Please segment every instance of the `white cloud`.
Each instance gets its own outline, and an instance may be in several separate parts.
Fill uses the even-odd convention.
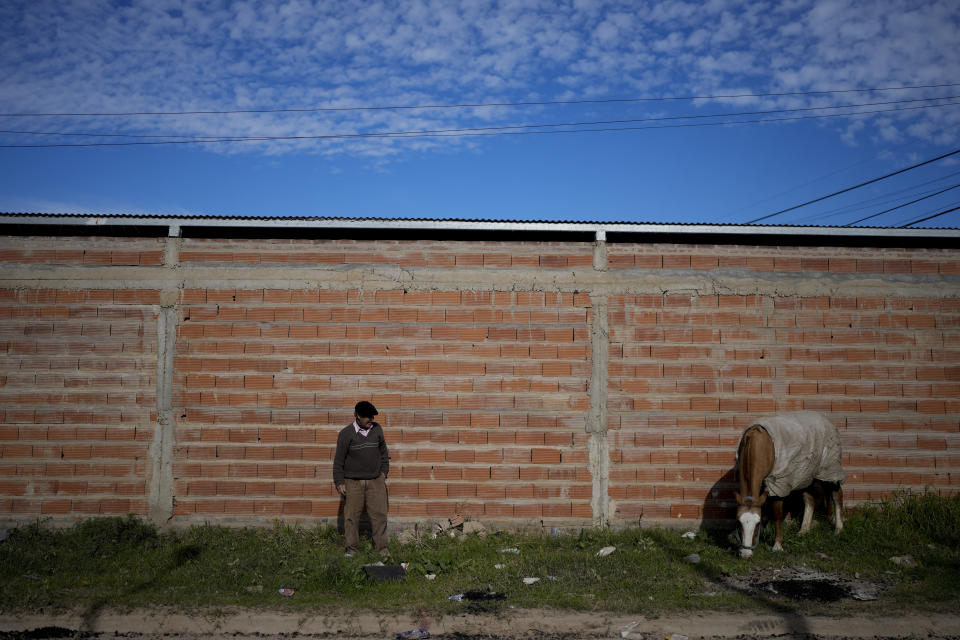
[[[955,0],[794,0],[767,3],[754,0],[711,0],[705,3],[580,0],[451,3],[439,0],[291,0],[281,3],[235,0],[213,6],[199,0],[134,0],[122,7],[109,0],[8,0],[0,5],[0,112],[81,112],[213,110],[471,102],[515,102],[533,94],[542,98],[653,96],[720,93],[723,87],[751,88],[756,92],[796,91],[952,81],[960,78],[960,49],[956,45],[960,11]],[[483,110],[378,111],[68,120],[22,119],[5,123],[11,129],[97,130],[155,135],[322,135],[515,123],[531,112],[512,109]],[[472,142],[452,137],[413,140],[300,141],[209,146],[219,152],[240,154],[251,149],[392,156],[410,149],[426,150]],[[891,136],[890,132],[925,140],[953,140],[957,135],[960,108],[895,113],[891,125],[858,121],[838,124],[838,135],[853,143],[855,136]],[[800,106],[814,101],[794,98],[769,104]]]

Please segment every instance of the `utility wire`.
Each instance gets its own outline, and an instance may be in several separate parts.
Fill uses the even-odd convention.
[[[891,177],[932,163],[960,153],[960,149],[958,149],[942,155],[911,166],[885,175],[844,189],[815,199],[807,202],[784,209],[746,222],[745,224],[753,224],[757,222],[825,200],[883,180]]]
[[[844,89],[817,91],[808,91],[696,96],[662,97],[657,98],[649,97],[540,101],[406,105],[377,106],[333,107],[226,110],[168,111],[77,113],[0,113],[0,117],[92,117],[139,116],[215,115],[262,113],[299,113],[353,111],[471,108],[482,107],[544,106],[561,105],[675,101],[796,96],[929,89],[960,86],[960,82],[940,84],[856,89]]]
[[[942,181],[960,175],[960,171],[956,171],[925,182],[915,184],[910,186],[846,205],[823,211],[819,213],[799,218],[798,221],[811,221],[833,216],[838,214],[851,213],[916,195],[926,195],[933,192],[916,192],[922,187]],[[899,195],[905,193],[909,195]]]
[[[763,203],[770,201],[808,186],[825,179],[845,172],[849,170],[877,159],[876,157],[870,156],[849,165],[822,175],[774,194],[762,198],[732,210],[727,211],[723,217],[728,219],[735,214]],[[897,150],[912,144],[908,142],[884,151]]]
[[[960,183],[954,185],[916,199],[868,216],[858,219],[842,226],[848,227],[857,224],[866,220],[871,219],[890,212],[922,201],[960,187]]]
[[[612,127],[589,129],[575,129],[516,131],[505,131],[503,127],[493,131],[482,129],[462,129],[344,134],[240,137],[235,136],[197,139],[132,142],[73,143],[33,144],[23,145],[0,145],[0,148],[44,148],[171,145],[237,142],[315,140],[370,139],[374,138],[405,139],[437,137],[467,137],[577,133],[594,133],[679,128],[687,128],[767,123],[854,116],[960,105],[960,101],[940,104],[854,112],[837,114],[827,114],[781,118],[768,118],[719,122],[709,122],[631,127]],[[783,213],[779,212],[760,219]]]
[[[903,225],[899,228],[906,228],[918,223],[926,221],[955,211],[960,210],[960,206],[957,206],[950,209],[919,219]]]
[[[591,126],[613,124],[700,119],[728,117],[737,117],[786,113],[818,111],[923,102],[938,100],[952,100],[960,98],[960,94],[935,98],[925,98],[828,106],[727,113],[655,117],[646,118],[556,123],[547,123],[482,127],[395,132],[390,134],[398,136],[425,133],[439,133],[489,131],[558,127]],[[178,138],[204,141],[217,136],[154,135],[75,132],[55,132],[12,130],[0,130],[0,134],[89,137],[156,138]],[[238,136],[235,138],[247,138],[247,136]],[[932,107],[941,105],[927,105]]]

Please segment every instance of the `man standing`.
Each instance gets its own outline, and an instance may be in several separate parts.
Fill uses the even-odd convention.
[[[351,557],[359,550],[359,518],[365,506],[371,522],[374,546],[381,555],[387,555],[387,529],[388,499],[386,480],[389,469],[389,455],[382,428],[373,418],[379,413],[371,402],[361,401],[355,405],[355,421],[340,431],[333,464],[333,479],[338,492],[345,497],[344,512],[344,525],[346,556]]]

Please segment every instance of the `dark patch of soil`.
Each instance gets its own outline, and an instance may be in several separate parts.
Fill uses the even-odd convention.
[[[722,587],[750,595],[763,596],[785,597],[797,600],[808,600],[826,603],[844,600],[876,600],[885,588],[881,585],[856,578],[834,575],[804,568],[781,567],[773,569],[757,569],[745,575],[728,577],[719,581]]]
[[[851,588],[826,579],[798,580],[779,580],[768,583],[766,588],[776,594],[783,595],[794,599],[811,600],[822,602],[833,602],[843,599],[852,599]]]
[[[48,626],[30,630],[20,631],[0,632],[0,640],[53,640],[65,638],[88,638],[91,634],[81,633],[74,630],[61,627]]]

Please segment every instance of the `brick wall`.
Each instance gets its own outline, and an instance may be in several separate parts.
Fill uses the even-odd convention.
[[[586,384],[589,374],[588,295],[568,293],[385,289],[367,290],[185,289],[175,365],[175,404],[179,415],[175,461],[177,514],[336,517],[339,500],[330,481],[337,432],[352,420],[352,404],[367,397],[379,408],[391,451],[391,511],[398,517],[444,516],[457,511],[480,518],[590,518],[590,479],[583,454],[584,416],[589,406]]]
[[[22,519],[105,514],[146,513],[147,450],[154,437],[156,394],[156,314],[151,305],[157,298],[156,292],[125,290],[0,289],[0,293],[0,443],[0,517]]]
[[[729,517],[732,465],[738,436],[751,418],[780,410],[813,409],[825,412],[841,429],[849,504],[876,499],[902,488],[956,492],[960,465],[960,252],[949,250],[558,242],[289,240],[2,237],[0,252],[0,523],[10,524],[47,516],[64,521],[93,514],[135,513],[174,523],[335,520],[339,503],[330,478],[335,439],[360,398],[376,403],[391,450],[391,519],[395,524],[461,514],[497,523],[574,526],[715,520]]]

